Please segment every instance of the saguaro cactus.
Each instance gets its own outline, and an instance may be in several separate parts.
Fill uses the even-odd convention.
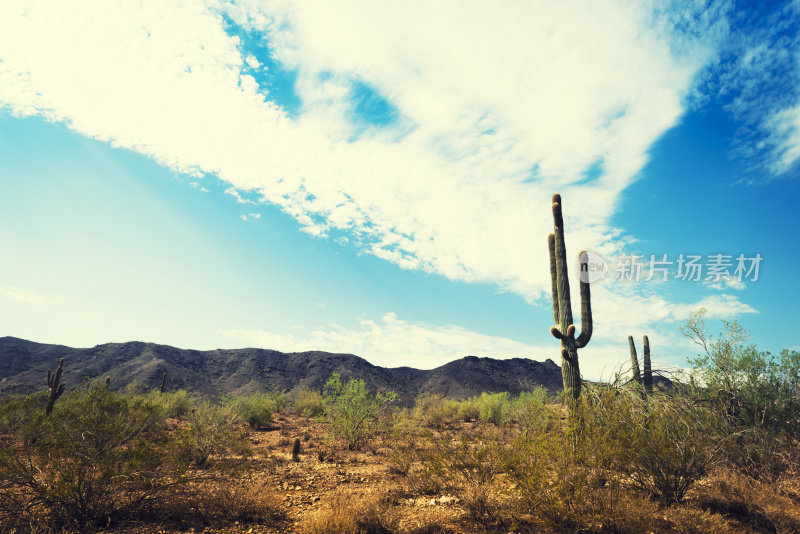
[[[579,397],[581,389],[581,379],[577,349],[585,347],[591,338],[592,330],[592,320],[589,283],[581,279],[580,284],[581,308],[581,333],[576,339],[575,334],[576,329],[573,322],[568,274],[561,201],[560,195],[556,193],[552,199],[552,208],[554,219],[554,233],[548,236],[552,290],[554,325],[550,330],[552,335],[561,341],[562,377],[564,390],[575,399]],[[583,250],[579,255],[582,271],[588,258]]]
[[[60,382],[63,370],[63,365],[64,359],[62,358],[59,363],[59,365],[55,373],[48,369],[47,379],[47,383],[49,387],[49,396],[46,408],[46,414],[50,414],[52,412],[55,401],[62,395],[65,389],[65,384]]]
[[[644,335],[643,340],[644,367],[643,378],[645,390],[648,394],[653,393],[653,379],[651,366],[650,349],[648,336]]]
[[[299,438],[295,438],[294,440],[291,455],[292,453],[292,459],[295,463],[300,461],[299,455],[300,451],[300,440]]]
[[[628,339],[630,350],[631,361],[632,371],[632,380],[640,385],[642,382],[636,349],[633,337],[628,335]]]
[[[164,392],[166,376],[166,371],[164,371],[162,375],[159,391],[162,393]]]

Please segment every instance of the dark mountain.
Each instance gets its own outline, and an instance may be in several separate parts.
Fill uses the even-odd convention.
[[[112,387],[120,388],[136,380],[146,388],[158,387],[163,371],[167,372],[167,389],[186,389],[201,396],[210,397],[222,394],[242,394],[269,390],[290,392],[304,386],[319,390],[334,371],[346,378],[363,378],[371,390],[394,390],[407,403],[420,393],[434,393],[453,398],[463,398],[485,392],[506,391],[514,395],[541,385],[553,394],[561,390],[561,368],[549,359],[545,363],[519,358],[501,360],[468,356],[431,370],[420,370],[407,367],[387,368],[376,366],[355,355],[318,352],[285,353],[261,349],[247,349],[199,351],[141,342],[111,343],[89,348],[74,348],[58,345],[42,344],[11,337],[1,337],[0,342],[0,395],[31,392],[45,388],[47,369],[55,369],[60,358],[64,358],[64,381],[70,386],[80,383],[83,379],[110,376]]]

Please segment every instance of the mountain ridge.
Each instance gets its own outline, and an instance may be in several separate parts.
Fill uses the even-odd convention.
[[[290,394],[303,386],[320,390],[332,372],[339,372],[343,378],[362,378],[371,390],[394,390],[403,402],[408,405],[418,394],[427,393],[460,399],[486,392],[506,391],[513,396],[541,385],[552,394],[560,393],[562,387],[560,367],[549,359],[544,362],[523,358],[498,359],[472,356],[467,356],[430,370],[422,370],[405,366],[388,368],[374,365],[358,355],[317,351],[285,353],[276,350],[255,348],[196,350],[138,341],[102,344],[89,348],[74,348],[63,345],[46,344],[8,336],[0,338],[0,395],[31,392],[44,389],[47,370],[55,368],[60,358],[65,358],[64,378],[70,388],[87,378],[110,376],[112,387],[121,388],[134,380],[146,388],[158,387],[163,372],[167,371],[167,390],[186,389],[202,397],[245,394],[261,391],[284,391]]]

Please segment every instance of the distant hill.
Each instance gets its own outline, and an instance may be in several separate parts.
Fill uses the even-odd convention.
[[[459,399],[487,392],[506,391],[513,395],[541,386],[554,394],[561,392],[562,384],[560,367],[550,360],[542,362],[519,358],[501,360],[468,356],[431,370],[420,370],[407,367],[387,368],[376,366],[355,355],[318,352],[283,353],[278,351],[253,348],[205,351],[189,350],[143,342],[111,343],[89,348],[74,348],[58,345],[43,344],[12,337],[1,337],[0,342],[0,395],[31,392],[45,389],[47,369],[55,369],[60,358],[64,358],[64,380],[69,387],[80,383],[83,379],[110,376],[112,387],[121,388],[135,380],[147,388],[158,387],[163,372],[167,371],[167,389],[185,389],[206,398],[225,394],[246,394],[266,390],[291,392],[304,386],[319,390],[334,371],[346,378],[363,378],[371,390],[394,390],[406,404],[421,393],[433,393]]]

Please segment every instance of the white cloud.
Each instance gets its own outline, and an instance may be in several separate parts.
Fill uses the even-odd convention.
[[[505,338],[477,333],[457,326],[442,326],[408,322],[399,318],[393,313],[386,313],[377,321],[362,317],[358,322],[358,326],[350,328],[332,323],[306,332],[283,334],[251,329],[231,329],[220,332],[225,336],[238,342],[288,352],[296,352],[312,350],[354,354],[364,357],[374,364],[386,367],[410,366],[415,368],[426,369],[437,367],[455,359],[469,355],[500,358],[523,357],[542,361],[550,357],[547,353],[559,353],[556,339],[551,345],[539,347]]]
[[[239,344],[289,352],[320,350],[337,353],[350,353],[363,357],[374,364],[386,367],[408,366],[421,369],[435,368],[448,362],[469,355],[504,359],[518,357],[541,361],[550,358],[560,365],[559,341],[552,339],[539,346],[502,337],[487,335],[456,326],[444,326],[410,322],[399,318],[395,313],[386,313],[378,321],[368,318],[360,318],[356,327],[329,324],[311,329],[299,326],[293,334],[254,329],[230,328],[219,333]],[[594,335],[587,348],[579,350],[581,371],[585,379],[613,379],[615,372],[629,372],[628,334],[638,339],[645,334],[649,335],[659,369],[675,369],[673,362],[685,354],[675,354],[671,347],[682,344],[683,339],[674,333],[677,322],[686,319],[690,313],[703,306],[708,309],[708,317],[726,318],[739,313],[747,312],[725,298],[710,298],[693,304],[671,305],[662,301],[648,302],[638,305],[620,306],[614,327],[609,329],[603,324],[596,326]],[[653,330],[644,328],[656,319],[670,324],[662,330]],[[636,311],[648,306],[654,310],[654,315],[643,317]]]
[[[231,185],[227,192],[243,203],[254,202],[242,193],[254,193],[293,216],[310,235],[345,241],[403,268],[437,273],[454,280],[490,282],[533,301],[550,290],[545,237],[552,229],[550,194],[563,192],[569,251],[589,248],[611,258],[633,240],[608,224],[621,191],[635,179],[653,142],[678,121],[694,79],[714,54],[702,28],[676,29],[670,14],[641,2],[435,4],[259,2],[229,4],[146,1],[6,3],[0,5],[0,104],[20,116],[37,115],[63,122],[83,134],[138,151],[171,168],[197,176],[213,173]],[[396,347],[404,345],[413,362],[442,361],[465,354],[538,354],[539,348],[448,327],[415,326],[388,315],[379,323],[367,321],[357,330],[330,327],[299,337],[239,331],[283,350],[326,348],[368,355],[388,363],[400,357]],[[601,287],[595,291],[597,354],[648,324],[674,321],[687,313],[687,305],[671,303],[659,296]],[[247,72],[271,58],[257,58],[224,29],[221,9],[253,35],[262,35],[278,61],[296,72],[301,109],[291,117]],[[354,87],[368,86],[396,109],[396,121],[378,128],[355,110]],[[747,313],[753,309],[724,294],[706,306],[720,313]],[[590,359],[585,369],[603,369],[617,348]]]
[[[772,141],[775,146],[774,151],[775,157],[772,164],[772,169],[775,174],[781,174],[787,172],[800,158],[800,103],[795,107],[784,109],[776,113],[766,122],[766,126],[772,131]]]
[[[727,108],[742,125],[736,133],[737,154],[745,158],[749,166],[758,171],[766,171],[766,177],[784,175],[794,168],[800,156],[800,34],[796,31],[800,17],[800,1],[765,4],[748,12],[747,16],[731,12],[737,4],[723,2],[720,19],[726,23],[718,25],[724,38],[719,40],[718,53],[720,59],[706,73],[705,94],[710,95],[722,95]],[[757,179],[764,180],[763,172],[756,175]]]
[[[21,302],[37,305],[44,305],[52,302],[52,299],[45,297],[24,289],[12,287],[4,287],[0,286],[0,295]]]
[[[217,10],[201,3],[138,2],[6,3],[0,15],[0,101],[19,115],[37,114],[66,122],[79,132],[137,150],[179,171],[216,174],[237,190],[260,190],[263,197],[296,218],[310,235],[329,236],[332,231],[348,233],[364,250],[406,268],[438,273],[456,280],[493,282],[532,299],[548,289],[543,237],[550,229],[549,196],[555,189],[564,193],[570,244],[603,249],[619,246],[618,235],[607,223],[620,191],[635,178],[653,141],[677,121],[694,76],[712,55],[704,43],[673,30],[645,4],[611,2],[538,4],[428,5],[253,2],[224,7],[234,19],[268,41],[277,58],[298,73],[296,89],[304,105],[297,119],[291,119],[245,71],[255,58],[225,31]],[[398,110],[399,124],[369,129],[353,117],[352,88],[356,82],[372,88]],[[603,170],[595,179],[584,176],[593,167]]]

